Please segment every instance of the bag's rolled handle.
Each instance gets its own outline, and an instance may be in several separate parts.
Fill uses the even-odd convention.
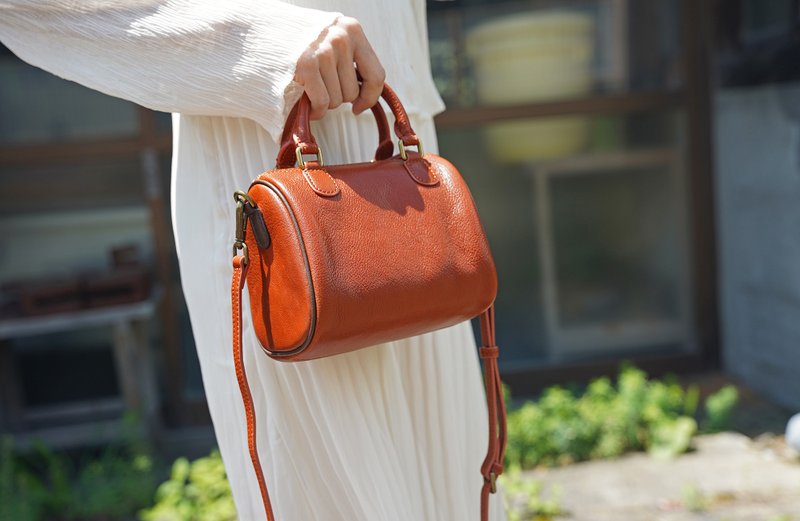
[[[305,93],[301,97],[288,116],[281,139],[281,145],[276,162],[277,168],[290,168],[298,164],[303,167],[303,155],[317,155],[319,163],[321,158],[321,151],[310,129],[310,117],[311,105],[309,99]],[[394,131],[399,140],[401,155],[405,156],[405,146],[416,146],[421,150],[420,140],[411,127],[406,111],[396,94],[388,85],[384,84],[381,96],[386,102],[395,117]],[[379,141],[375,156],[376,160],[391,158],[394,149],[389,130],[388,120],[381,105],[378,101],[371,109],[378,127]]]

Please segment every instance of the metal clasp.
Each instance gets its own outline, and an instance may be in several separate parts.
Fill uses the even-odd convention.
[[[490,476],[490,491],[492,494],[496,493],[497,489],[496,480],[497,482],[497,473],[491,471]]]
[[[245,242],[245,235],[247,223],[247,218],[244,212],[244,205],[249,204],[255,207],[255,202],[248,194],[242,191],[236,191],[233,197],[237,204],[236,213],[236,219],[235,240],[233,246],[233,256],[236,256],[239,250],[242,250],[245,265],[249,262],[249,254],[247,246]]]
[[[297,165],[302,169],[306,169],[306,164],[303,155],[302,147],[298,146],[296,149],[296,153]],[[324,160],[321,147],[317,146],[316,161],[320,167],[324,165]]]
[[[398,145],[400,157],[405,161],[409,158],[406,151],[406,146],[402,140],[398,140]],[[422,145],[422,141],[418,139],[417,147],[418,153],[423,157],[425,153]],[[413,146],[412,144],[408,146]]]

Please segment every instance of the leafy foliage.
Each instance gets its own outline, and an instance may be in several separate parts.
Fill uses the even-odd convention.
[[[694,417],[699,403],[699,393],[696,387],[683,388],[673,380],[649,380],[644,372],[631,366],[624,366],[615,384],[608,378],[594,379],[582,393],[556,386],[546,389],[537,402],[528,402],[508,414],[509,443],[505,463],[509,467],[532,468],[540,465],[553,466],[591,459],[612,458],[630,451],[645,450],[658,458],[669,458],[686,451],[698,427]],[[712,425],[719,425],[728,420],[737,398],[726,388],[706,400],[706,410],[714,413]]]
[[[13,443],[10,437],[4,437],[0,445],[0,521],[36,521],[42,518],[44,507],[45,491],[41,481],[19,465],[13,451]]]
[[[561,490],[555,487],[551,488],[548,493],[544,492],[542,483],[537,480],[523,478],[519,469],[513,469],[500,477],[500,483],[503,489],[507,510],[509,517],[509,521],[550,521],[555,517],[565,515],[564,511],[560,505]]]
[[[142,521],[236,521],[236,512],[225,470],[218,450],[214,450],[209,456],[190,463],[186,458],[180,458],[173,463],[170,479],[159,486],[156,495],[156,504],[151,508],[141,512],[140,517]]]
[[[123,443],[106,447],[99,453],[85,453],[78,457],[56,452],[39,442],[34,444],[32,450],[24,454],[16,454],[10,437],[4,438],[0,450],[0,521],[105,521],[126,520],[151,501],[157,483],[149,451],[133,437],[127,435]]]
[[[706,430],[712,432],[717,432],[725,430],[729,428],[731,416],[739,397],[737,389],[733,386],[729,385],[724,387],[713,395],[709,396],[705,403],[706,420],[705,425]]]

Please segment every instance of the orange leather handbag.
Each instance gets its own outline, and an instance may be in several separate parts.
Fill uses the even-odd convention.
[[[394,115],[399,151],[395,156],[388,121],[379,101],[372,109],[378,125],[379,142],[373,162],[324,166],[322,152],[311,133],[309,122],[310,101],[304,94],[287,118],[276,168],[257,176],[246,193],[236,192],[237,217],[232,286],[234,360],[247,419],[249,449],[269,521],[275,521],[256,446],[255,412],[242,358],[241,294],[247,282],[254,329],[265,354],[279,361],[302,361],[335,355],[440,329],[480,315],[483,360],[489,415],[489,449],[480,471],[485,479],[481,492],[481,520],[488,521],[488,498],[501,471],[505,448],[505,409],[497,364],[498,348],[495,344],[493,304],[497,288],[496,269],[471,194],[456,168],[440,156],[425,153],[398,98],[387,85],[381,94]]]

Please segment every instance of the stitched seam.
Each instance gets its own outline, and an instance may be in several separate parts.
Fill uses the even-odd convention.
[[[418,183],[425,186],[432,186],[438,184],[439,180],[436,176],[431,170],[431,163],[423,159],[424,162],[427,163],[427,168],[433,180],[429,182],[430,181],[424,181],[414,174],[411,168],[409,168],[408,163],[404,162],[403,164],[406,170],[413,179]]]
[[[435,184],[439,182],[439,178],[438,177],[434,171],[433,163],[423,158],[423,160],[426,164],[429,172],[433,180],[432,184]]]
[[[339,192],[338,186],[335,181],[330,174],[322,170],[314,170],[323,173],[330,178],[335,188],[330,191],[327,191],[322,189],[315,183],[311,174],[311,170],[305,169],[303,170],[304,176],[311,186],[314,191],[321,194],[326,195],[334,195]]]

